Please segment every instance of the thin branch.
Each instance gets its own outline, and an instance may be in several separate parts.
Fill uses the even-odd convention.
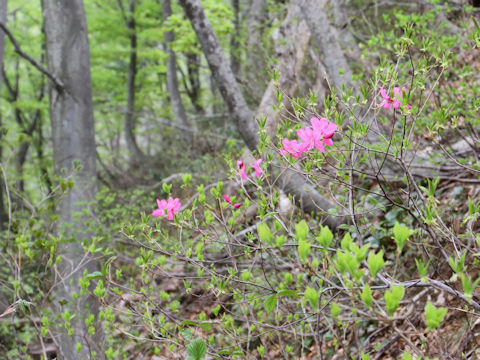
[[[27,54],[23,51],[13,35],[10,31],[6,26],[6,25],[0,22],[0,27],[3,31],[8,37],[13,45],[15,49],[15,51],[18,55],[26,60],[36,68],[42,73],[48,77],[55,85],[58,90],[64,90],[64,83],[46,69],[33,58]]]

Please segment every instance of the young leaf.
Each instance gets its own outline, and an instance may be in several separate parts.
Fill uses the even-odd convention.
[[[391,286],[391,291],[387,290],[384,297],[385,299],[387,312],[388,312],[391,317],[398,307],[400,302],[402,299],[405,293],[405,289],[403,285],[398,285],[396,286]]]
[[[296,231],[296,236],[298,242],[306,240],[309,230],[309,228],[305,220],[302,220],[300,223],[295,225]]]
[[[346,233],[344,237],[341,242],[341,247],[345,252],[350,251],[350,246],[353,242],[353,240],[350,235],[349,233]]]
[[[369,285],[368,284],[364,284],[366,285],[364,286],[361,294],[361,298],[367,307],[370,308],[373,301],[372,291]]]
[[[383,250],[381,250],[376,254],[375,254],[371,251],[368,258],[368,264],[370,272],[370,273],[374,279],[375,278],[379,271],[384,267],[385,263],[384,259],[383,258]]]
[[[269,314],[271,312],[275,309],[277,302],[277,294],[272,294],[274,295],[270,295],[264,302],[264,305],[266,310]]]
[[[330,306],[330,309],[332,317],[336,318],[340,314],[341,308],[337,303],[333,302],[332,302]]]
[[[304,298],[309,302],[312,308],[316,310],[318,305],[318,301],[319,295],[316,290],[311,287],[307,287],[304,294]]]
[[[257,232],[260,240],[265,242],[269,244],[271,244],[273,240],[273,236],[269,227],[266,223],[261,223],[257,225]]]
[[[328,227],[329,226],[322,226],[321,229],[320,233],[316,238],[319,243],[322,247],[327,248],[329,247],[333,239],[333,234]]]
[[[190,356],[189,359],[192,360],[202,360],[205,356],[207,351],[207,347],[205,343],[201,338],[198,338],[194,340],[187,346],[187,352]]]
[[[304,240],[299,240],[298,249],[298,251],[299,257],[302,263],[305,263],[310,253],[311,248],[311,244]]]
[[[427,326],[429,330],[432,330],[438,328],[448,310],[447,308],[443,307],[438,308],[433,305],[430,301],[428,301],[425,307],[425,313]]]
[[[396,222],[393,229],[394,237],[394,239],[397,245],[399,253],[400,252],[402,251],[405,244],[408,239],[413,232],[413,231],[404,225],[397,222]]]

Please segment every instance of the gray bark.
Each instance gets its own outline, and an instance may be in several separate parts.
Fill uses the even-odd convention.
[[[233,121],[247,145],[251,149],[255,149],[258,142],[258,129],[251,113],[236,81],[233,73],[211,25],[209,20],[206,16],[201,4],[200,0],[179,0],[180,5],[182,6],[194,29],[213,76],[223,98],[231,114]]]
[[[257,97],[261,95],[265,89],[265,85],[268,81],[268,77],[262,75],[261,70],[266,68],[265,54],[263,50],[262,41],[262,35],[267,16],[266,0],[252,0],[249,8],[247,20],[247,49],[248,53],[247,62],[247,69],[250,70],[245,72],[245,76],[248,80],[249,86],[253,97]]]
[[[328,0],[301,0],[300,5],[302,9],[303,16],[311,31],[313,39],[320,53],[321,60],[322,60],[331,83],[335,88],[340,89],[343,84],[353,89],[355,88],[352,81],[352,72],[340,44],[340,40],[338,31],[330,22],[328,18],[326,7]],[[339,69],[343,69],[343,74],[339,74]]]
[[[126,21],[127,28],[129,32],[130,49],[127,84],[127,103],[124,122],[125,139],[130,153],[132,165],[138,165],[143,163],[145,158],[137,143],[135,135],[136,122],[135,107],[135,92],[137,69],[137,40],[135,16],[135,0],[130,0],[128,18]]]
[[[231,40],[231,51],[230,55],[231,59],[230,60],[231,68],[234,74],[237,75],[239,74],[241,64],[239,54],[240,53],[239,48],[240,26],[240,7],[239,0],[231,0],[231,4],[234,12],[234,25],[235,31],[232,35]]]
[[[174,34],[171,30],[165,33],[165,40],[166,46],[169,56],[167,64],[167,87],[170,97],[170,101],[176,123],[189,130],[189,126],[185,109],[182,101],[178,83],[177,72],[176,55],[170,45],[174,38]],[[162,12],[164,21],[167,21],[172,14],[170,0],[162,0]],[[191,138],[192,133],[186,130],[185,134]]]
[[[103,337],[98,317],[99,305],[90,295],[83,295],[74,300],[73,293],[80,293],[79,279],[85,271],[90,272],[97,270],[99,263],[90,255],[85,253],[81,240],[91,239],[92,233],[85,224],[85,216],[79,217],[74,215],[87,209],[91,210],[96,194],[96,155],[87,24],[82,0],[42,0],[43,16],[46,39],[47,65],[50,72],[60,79],[64,85],[64,91],[50,84],[50,115],[52,127],[55,172],[59,176],[69,176],[75,181],[75,185],[61,200],[58,205],[59,222],[57,231],[64,236],[58,247],[57,254],[62,258],[56,269],[56,283],[54,287],[53,307],[58,326],[54,339],[59,349],[58,359],[93,359],[92,351],[96,351],[96,358],[103,358],[100,343]],[[72,311],[75,316],[71,321],[71,327],[74,331],[72,337],[67,334],[61,314],[66,311]],[[96,333],[90,337],[85,324],[85,317],[92,313],[95,315]],[[81,344],[81,350],[77,353],[77,343]]]
[[[275,50],[274,55],[278,62],[274,68],[281,74],[278,80],[278,87],[271,79],[264,93],[257,111],[257,117],[265,116],[267,121],[267,133],[273,140],[276,134],[276,129],[281,117],[281,113],[275,110],[273,106],[277,101],[275,94],[277,88],[284,93],[284,105],[288,107],[290,98],[294,97],[301,71],[311,34],[308,27],[305,22],[299,20],[300,10],[298,3],[293,2],[289,5],[286,17],[281,26],[274,31],[273,35],[273,39],[275,43]]]
[[[8,221],[8,215],[5,209],[4,200],[4,184],[3,180],[0,180],[0,230],[4,229],[2,225]],[[7,0],[0,0],[0,22],[6,25],[7,17]],[[5,35],[3,31],[0,31],[0,69],[4,68],[3,67],[3,63],[5,42]],[[3,147],[2,138],[2,114],[0,114],[0,164],[2,161],[2,151]],[[2,73],[0,73],[0,95],[1,93],[3,80]]]
[[[258,136],[256,124],[253,114],[248,107],[235,79],[230,67],[207,17],[206,16],[199,0],[179,0],[192,24],[208,62],[212,73],[220,90],[224,100],[230,110],[232,118],[243,139],[251,151],[255,150],[258,140]],[[317,212],[321,210],[325,211],[333,207],[333,204],[307,183],[307,179],[292,171],[286,171],[279,176],[279,183],[286,191],[294,196],[295,200],[301,203],[303,209],[308,212]],[[330,227],[334,229],[339,225],[339,219],[327,215],[324,222]]]

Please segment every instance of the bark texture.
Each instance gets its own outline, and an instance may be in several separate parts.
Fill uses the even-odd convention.
[[[264,93],[257,111],[257,117],[264,115],[267,120],[267,133],[273,140],[276,134],[276,129],[281,117],[282,112],[276,111],[273,106],[278,101],[275,92],[278,87],[284,94],[284,105],[289,106],[289,98],[293,97],[298,86],[298,82],[311,35],[310,31],[305,22],[299,19],[300,14],[300,8],[297,2],[293,2],[289,5],[286,17],[282,24],[273,34],[273,39],[275,43],[275,51],[274,55],[278,62],[274,68],[281,74],[278,80],[278,86],[276,86],[273,80],[270,81]]]
[[[97,262],[85,252],[81,244],[82,240],[91,238],[91,233],[85,223],[89,215],[77,216],[86,209],[91,210],[97,190],[95,179],[96,175],[96,156],[93,111],[88,36],[85,14],[82,0],[42,0],[48,70],[63,81],[64,91],[54,86],[50,86],[50,115],[52,127],[54,154],[54,165],[56,174],[63,177],[67,176],[75,181],[75,185],[62,199],[58,205],[58,226],[59,234],[65,234],[57,249],[57,253],[62,259],[56,269],[56,283],[54,287],[53,307],[57,320],[58,328],[54,338],[59,350],[58,358],[72,360],[83,359],[104,358],[99,344],[102,340],[102,332],[99,326],[98,305],[91,296],[85,295],[74,299],[72,294],[80,292],[79,279],[85,270],[89,272],[97,270]],[[85,325],[85,317],[93,313],[95,317],[96,331],[94,336],[90,336]],[[68,335],[64,326],[65,322],[61,315],[67,311],[75,315],[70,322],[70,326],[73,330],[73,336]],[[77,352],[77,343],[81,343],[81,350]]]
[[[341,90],[342,83],[351,88],[355,88],[352,81],[352,72],[348,63],[345,55],[340,45],[340,39],[338,31],[330,22],[328,18],[326,6],[328,2],[327,0],[300,0],[300,5],[302,9],[303,16],[309,27],[315,44],[318,48],[319,52],[332,86]],[[343,73],[339,74],[339,69],[343,69]]]
[[[2,230],[4,225],[8,220],[8,215],[5,209],[4,200],[4,181],[0,179],[0,230]],[[6,25],[7,17],[7,0],[0,0],[0,22]],[[4,52],[5,42],[5,35],[3,31],[0,31],[0,69],[3,69]],[[2,153],[2,115],[0,112],[0,164],[3,160]],[[4,74],[0,73],[0,94],[2,87],[3,79],[3,75]]]
[[[135,16],[135,0],[130,0],[128,17],[126,21],[127,28],[129,32],[130,49],[127,84],[127,103],[124,122],[125,139],[130,153],[132,165],[138,165],[144,163],[144,155],[140,149],[136,140],[135,133],[136,124],[135,105],[135,91],[137,71],[137,38]]]
[[[166,48],[169,55],[167,66],[167,87],[170,97],[170,101],[172,108],[173,114],[175,118],[175,122],[187,129],[189,129],[186,112],[182,101],[178,83],[177,72],[176,55],[170,45],[174,38],[174,34],[171,30],[165,33],[165,38]],[[162,0],[162,13],[165,22],[172,14],[171,5],[170,0]],[[187,131],[184,133],[191,138],[191,132]]]
[[[213,76],[223,98],[230,112],[232,118],[242,137],[250,149],[254,149],[258,142],[257,127],[252,114],[239,88],[229,64],[209,21],[202,7],[200,0],[179,0],[196,33],[203,52],[206,58]]]
[[[258,140],[258,131],[253,114],[248,107],[235,79],[232,71],[222,50],[214,32],[206,16],[199,0],[179,0],[192,24],[208,62],[217,85],[220,90],[224,100],[230,111],[234,122],[247,146],[251,151],[255,150]],[[326,211],[334,206],[332,203],[318,192],[315,188],[307,183],[307,179],[296,172],[288,170],[279,176],[279,184],[285,191],[293,195],[296,201],[300,203],[303,209],[308,212],[317,212],[320,210]],[[329,216],[325,216],[325,223],[334,230],[339,224],[340,219]]]

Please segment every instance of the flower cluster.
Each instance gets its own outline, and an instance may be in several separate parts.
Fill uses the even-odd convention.
[[[230,197],[227,195],[223,195],[224,199],[228,204],[233,205],[236,209],[242,206],[242,203],[234,203],[232,204]]]
[[[325,118],[319,119],[314,117],[310,120],[312,127],[308,127],[297,130],[297,135],[303,142],[299,142],[296,140],[291,140],[284,138],[282,142],[283,148],[279,151],[283,155],[289,154],[294,158],[300,158],[302,154],[311,150],[314,148],[321,152],[325,151],[325,146],[329,146],[333,145],[332,137],[337,129],[337,125],[335,123],[331,123]]]
[[[245,163],[244,165],[243,161],[237,160],[237,165],[239,169],[240,169],[238,174],[240,175],[243,180],[247,180],[246,168]],[[252,169],[254,169],[255,173],[256,178],[260,177],[263,172],[260,167],[260,163],[261,164],[263,160],[262,159],[258,159],[254,161],[254,166],[253,164]]]
[[[391,105],[395,109],[399,108],[401,104],[401,103],[399,99],[403,98],[403,92],[407,91],[405,87],[404,86],[401,90],[399,87],[394,87],[393,92],[393,98],[387,95],[387,92],[385,88],[381,87],[380,88],[380,93],[383,99],[383,102],[379,105],[384,107],[385,109],[389,109]],[[408,109],[409,109],[413,108],[408,104],[407,105]]]
[[[175,211],[179,210],[181,206],[180,200],[177,198],[173,199],[172,197],[169,197],[168,200],[162,199],[163,200],[156,199],[158,205],[158,209],[154,210],[152,214],[153,217],[156,217],[167,216],[168,220],[173,220],[174,218]]]

